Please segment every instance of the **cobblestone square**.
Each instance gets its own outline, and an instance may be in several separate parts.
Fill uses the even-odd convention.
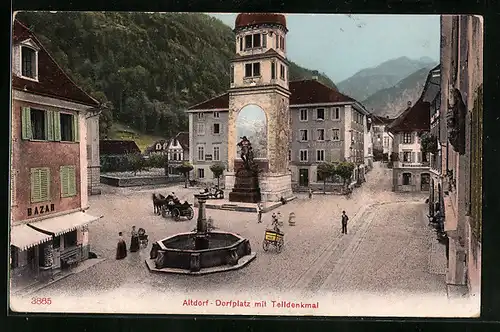
[[[290,293],[312,296],[319,294],[367,293],[382,296],[408,294],[446,298],[444,268],[430,268],[429,256],[435,236],[427,224],[425,217],[425,198],[422,194],[402,195],[390,191],[390,170],[377,165],[368,175],[367,181],[348,199],[343,196],[315,194],[312,199],[300,194],[297,199],[263,215],[263,223],[258,224],[256,213],[237,212],[207,209],[207,217],[212,217],[217,228],[237,233],[249,239],[257,258],[247,266],[240,270],[197,277],[180,275],[150,273],[144,262],[149,255],[151,243],[179,232],[188,232],[196,227],[196,219],[176,221],[153,214],[152,192],[170,193],[174,191],[181,200],[193,201],[193,194],[199,190],[177,186],[161,189],[135,188],[105,188],[102,195],[92,197],[90,213],[105,216],[90,227],[91,250],[104,261],[39,290],[44,296],[87,297],[91,294],[97,298],[112,294],[123,296],[134,294],[132,298],[155,300],[159,295],[176,294],[203,294],[209,290],[227,294],[244,293],[265,294],[271,292],[283,294]],[[126,260],[115,260],[117,234],[121,231],[128,235],[133,225],[146,229],[150,239],[149,246],[137,253],[128,253]],[[284,250],[278,254],[271,248],[267,253],[262,250],[262,241],[273,212],[281,212],[284,220],[285,244]],[[340,214],[343,209],[349,214],[348,234],[341,234]],[[287,215],[293,211],[296,215],[296,226],[287,225]]]

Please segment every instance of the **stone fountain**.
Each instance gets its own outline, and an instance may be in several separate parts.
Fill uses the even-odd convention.
[[[198,202],[198,214],[196,230],[192,232],[180,233],[155,242],[152,247],[150,254],[150,258],[146,260],[146,264],[151,271],[156,272],[198,275],[220,272],[238,269],[243,267],[249,263],[256,257],[256,253],[252,252],[249,240],[242,237],[240,235],[228,232],[209,230],[207,226],[206,212],[206,208],[205,204],[208,197],[206,193],[194,194]]]

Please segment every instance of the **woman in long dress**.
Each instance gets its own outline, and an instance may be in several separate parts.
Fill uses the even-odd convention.
[[[139,242],[139,238],[138,233],[136,230],[135,226],[132,226],[131,237],[130,252],[136,252],[138,251],[140,246]]]
[[[124,240],[122,232],[119,232],[119,238],[117,246],[116,257],[117,261],[118,260],[124,259],[127,255],[127,249],[125,240]]]

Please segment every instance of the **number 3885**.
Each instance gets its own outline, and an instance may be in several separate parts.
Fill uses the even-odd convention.
[[[52,303],[51,298],[41,297],[33,297],[31,300],[31,304],[42,305],[50,305]]]

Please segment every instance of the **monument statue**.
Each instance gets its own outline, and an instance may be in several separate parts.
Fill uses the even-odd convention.
[[[244,168],[248,170],[252,169],[254,166],[253,153],[253,149],[251,143],[246,136],[240,137],[241,141],[236,145],[240,148],[240,156],[244,164]]]
[[[261,198],[259,183],[258,167],[254,160],[254,152],[251,143],[246,136],[243,136],[237,145],[240,149],[240,156],[243,162],[243,167],[239,168],[235,177],[235,184],[229,196],[229,201],[234,202],[238,202],[255,203],[260,202]]]

